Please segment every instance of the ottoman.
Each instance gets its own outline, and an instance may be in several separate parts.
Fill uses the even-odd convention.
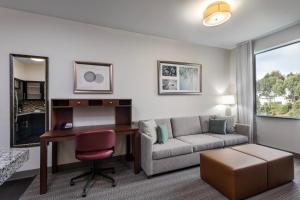
[[[201,178],[216,189],[223,194],[228,198],[232,200],[237,200],[246,198],[262,192],[267,189],[267,162],[263,160],[229,148],[227,149],[223,149],[206,151],[200,154],[200,168]]]
[[[270,189],[286,183],[292,181],[294,178],[294,163],[293,154],[275,149],[259,145],[253,144],[245,144],[247,145],[235,146],[237,147],[232,147],[232,149],[251,155],[264,160],[267,162],[268,170],[268,188]]]

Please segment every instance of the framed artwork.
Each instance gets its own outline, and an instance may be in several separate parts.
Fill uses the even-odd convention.
[[[161,94],[202,94],[202,65],[193,63],[176,62],[170,61],[158,61],[158,93]]]
[[[92,93],[103,94],[108,94],[113,92],[113,83],[112,85],[113,79],[113,68],[112,64],[108,63],[86,62],[79,61],[75,61],[74,64],[74,93],[87,93],[94,94]]]

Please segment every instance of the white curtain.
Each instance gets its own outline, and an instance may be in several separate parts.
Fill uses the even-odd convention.
[[[252,143],[254,138],[253,134],[254,126],[254,106],[253,99],[254,101],[253,75],[253,52],[252,41],[247,41],[237,46],[234,50],[234,62],[236,74],[237,110],[237,122],[239,123],[246,124],[250,125],[250,142]]]

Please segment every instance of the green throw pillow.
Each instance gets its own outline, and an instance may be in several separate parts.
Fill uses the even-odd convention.
[[[158,125],[157,130],[157,139],[158,143],[163,144],[167,142],[168,138],[168,129],[167,125],[163,124],[162,125]]]
[[[235,122],[234,117],[230,116],[218,116],[214,119],[222,120],[220,119],[225,120],[226,120],[226,129],[227,133],[231,133],[233,131],[234,123]]]
[[[219,134],[226,134],[226,119],[210,119],[209,122],[209,132]]]

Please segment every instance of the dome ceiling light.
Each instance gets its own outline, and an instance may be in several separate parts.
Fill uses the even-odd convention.
[[[224,23],[230,19],[231,15],[231,9],[229,4],[225,2],[221,1],[219,1],[209,5],[205,10],[203,14],[203,24],[206,26],[215,26],[220,25]]]

